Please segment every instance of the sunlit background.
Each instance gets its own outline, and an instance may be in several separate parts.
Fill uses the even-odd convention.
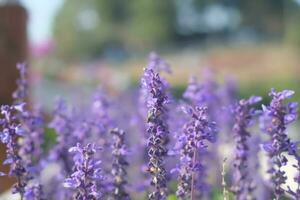
[[[249,1],[227,0],[222,1],[214,0],[188,0],[184,1],[176,0],[157,1],[93,0],[88,1],[72,0],[56,0],[50,1],[28,0],[21,1],[29,13],[28,27],[29,47],[30,54],[28,58],[33,70],[34,87],[33,92],[35,98],[48,105],[55,95],[70,93],[75,85],[80,85],[82,90],[87,91],[101,84],[114,90],[126,89],[137,83],[143,67],[147,61],[147,55],[150,51],[154,50],[161,54],[171,65],[173,69],[173,75],[170,80],[176,90],[180,92],[191,74],[200,74],[203,66],[212,68],[220,79],[230,76],[240,82],[241,91],[246,95],[254,91],[263,95],[272,86],[281,89],[287,87],[298,91],[299,74],[300,70],[298,51],[300,44],[300,2],[295,0],[269,0]]]
[[[52,97],[56,95],[70,93],[75,85],[80,85],[82,90],[87,91],[101,84],[114,90],[126,89],[137,83],[143,67],[147,61],[147,55],[150,51],[154,50],[161,54],[171,65],[173,69],[173,75],[170,79],[176,90],[181,91],[190,74],[200,74],[203,66],[212,68],[220,79],[230,76],[240,82],[241,92],[246,93],[256,91],[262,95],[272,86],[281,89],[287,87],[298,90],[297,85],[299,81],[298,75],[300,71],[298,51],[300,44],[300,2],[296,0],[269,0],[249,1],[227,0],[222,1],[214,0],[188,0],[184,1],[176,0],[157,1],[95,0],[86,1],[76,0],[54,0],[50,1],[28,0],[22,0],[21,4],[26,8],[29,16],[28,20],[29,54],[28,60],[33,70],[33,91],[34,97],[47,105],[51,103]]]

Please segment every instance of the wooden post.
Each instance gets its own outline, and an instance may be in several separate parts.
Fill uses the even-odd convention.
[[[16,87],[16,81],[18,78],[18,72],[16,68],[16,63],[25,61],[27,56],[27,13],[24,7],[16,3],[14,4],[10,4],[0,5],[0,104],[10,104],[12,101],[12,94]],[[0,177],[0,191],[6,190],[10,187],[14,180],[10,178],[4,177]],[[2,145],[0,145],[0,162],[2,163],[5,158],[5,147]],[[0,171],[8,172],[8,168],[1,165],[0,166]]]

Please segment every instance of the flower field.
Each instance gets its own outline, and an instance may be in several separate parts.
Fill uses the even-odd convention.
[[[2,163],[9,166],[9,172],[1,172],[0,176],[10,176],[16,179],[11,191],[19,200],[63,200],[67,199],[90,200],[102,199],[123,200],[136,199],[163,200],[188,199],[192,200],[205,199],[241,200],[292,199],[300,199],[300,156],[298,150],[298,142],[291,137],[289,131],[297,132],[294,125],[297,121],[298,103],[293,101],[294,91],[287,88],[281,91],[271,88],[261,96],[254,93],[241,100],[238,89],[240,85],[230,79],[219,82],[210,69],[205,69],[199,77],[193,76],[184,84],[176,79],[172,79],[172,67],[163,59],[152,51],[137,84],[128,90],[111,95],[101,87],[90,96],[82,96],[78,99],[63,100],[64,97],[58,98],[51,112],[46,112],[37,105],[29,103],[29,88],[27,68],[25,64],[17,64],[21,79],[17,81],[18,88],[13,94],[14,101],[13,105],[1,105],[0,132],[0,140],[6,147],[6,160]],[[183,94],[174,92],[173,83],[183,87]],[[230,61],[219,58],[210,61],[220,61],[234,66]],[[218,66],[218,62],[211,65]]]

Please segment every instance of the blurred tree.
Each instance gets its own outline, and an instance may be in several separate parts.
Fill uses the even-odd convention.
[[[96,58],[102,55],[108,55],[111,57],[116,57],[129,51],[137,52],[144,51],[148,51],[154,48],[160,47],[172,44],[179,44],[180,41],[189,41],[193,43],[198,39],[215,35],[223,40],[226,38],[225,34],[231,34],[240,30],[246,30],[246,38],[249,32],[248,37],[262,36],[265,38],[282,38],[284,27],[284,2],[297,0],[247,0],[243,1],[237,0],[187,0],[183,1],[179,0],[91,0],[87,1],[77,0],[66,0],[58,14],[54,26],[54,35],[57,42],[57,52],[60,57],[68,60],[76,58],[81,59],[85,59]]]
[[[250,28],[260,34],[269,36],[282,36],[284,27],[284,0],[254,0],[256,1],[249,0],[246,1],[237,1],[236,4],[242,14],[242,26]]]
[[[175,30],[174,25],[175,17],[173,0],[166,0],[162,1],[158,0],[108,0],[92,0],[88,1],[74,0],[66,0],[56,18],[54,26],[54,34],[57,44],[57,52],[59,56],[68,60],[76,58],[81,59],[88,59],[100,56],[103,52],[116,49],[129,48],[135,50],[147,49],[148,50],[159,44],[162,44],[172,40]]]
[[[172,41],[175,35],[175,26],[176,20],[175,7],[174,0],[150,0],[132,0],[130,6],[130,20],[128,30],[127,38],[125,38],[129,46],[137,47],[149,50],[150,49],[159,45],[165,44]]]
[[[90,1],[72,0],[66,0],[62,8],[59,12],[56,18],[54,26],[54,35],[57,45],[57,54],[63,58],[68,60],[76,58],[81,59],[89,58],[97,55],[107,38],[110,37],[109,34],[108,29],[104,26],[104,22],[101,22],[101,24],[103,27],[101,31],[99,26],[101,20],[95,7],[95,1],[91,0]]]
[[[292,0],[288,1],[288,0],[285,3],[285,23],[286,21],[285,37],[286,41],[291,45],[295,47],[300,48],[300,5],[300,1],[296,0]]]

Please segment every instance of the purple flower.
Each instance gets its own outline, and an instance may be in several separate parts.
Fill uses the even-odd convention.
[[[37,178],[35,173],[38,164],[41,158],[43,138],[43,125],[40,113],[35,113],[35,111],[29,111],[26,107],[25,101],[28,97],[28,92],[27,69],[25,64],[18,64],[17,67],[20,74],[20,78],[17,82],[17,90],[13,93],[14,102],[13,106],[1,106],[1,113],[4,118],[0,122],[2,129],[0,137],[2,143],[6,144],[7,148],[6,153],[7,153],[7,157],[3,164],[10,165],[10,169],[9,176],[16,176],[17,182],[13,188],[13,193],[20,193],[21,199],[27,195],[30,192],[32,187],[30,182],[33,178]]]
[[[269,106],[263,106],[263,110],[264,114],[262,120],[262,125],[261,123],[262,130],[270,136],[270,141],[263,143],[263,149],[267,152],[270,159],[271,165],[268,171],[271,175],[271,178],[274,189],[275,198],[279,200],[284,193],[282,186],[286,181],[287,178],[285,173],[282,168],[284,166],[287,164],[287,158],[283,154],[284,152],[288,152],[292,144],[289,139],[287,135],[286,130],[287,125],[294,121],[297,116],[297,104],[294,103],[284,104],[284,100],[291,97],[295,93],[290,90],[285,90],[281,92],[277,92],[273,88],[269,94],[272,98]]]
[[[39,109],[35,109],[29,110],[25,102],[29,98],[28,94],[27,67],[23,62],[22,64],[17,64],[17,68],[19,71],[20,77],[17,82],[17,90],[13,93],[14,103],[14,108],[18,111],[17,116],[20,125],[16,127],[16,134],[17,134],[23,137],[20,143],[20,155],[23,160],[27,162],[28,167],[37,169],[37,166],[33,165],[38,165],[41,158],[43,152],[42,148],[44,133],[44,123],[41,111]]]
[[[178,180],[177,196],[182,199],[189,198],[194,199],[194,193],[198,192],[201,196],[205,191],[206,186],[204,178],[205,167],[202,159],[198,156],[205,150],[207,146],[206,142],[214,142],[217,130],[216,129],[216,124],[208,120],[208,111],[206,107],[199,107],[184,107],[184,111],[189,117],[189,121],[183,126],[183,131],[178,140],[180,148],[180,166],[176,169],[179,173]]]
[[[158,72],[164,71],[168,73],[171,73],[171,70],[169,64],[164,60],[155,52],[151,52],[148,59],[149,61],[146,68],[151,69]]]
[[[19,104],[25,102],[28,97],[28,83],[27,78],[28,74],[27,71],[27,67],[25,63],[18,63],[17,66],[18,72],[19,70],[20,77],[17,81],[17,89],[13,94],[13,96],[15,104]]]
[[[40,171],[41,169],[40,163],[43,158],[42,159],[43,154],[43,150],[42,146],[44,142],[44,120],[41,111],[37,109],[33,111],[28,111],[28,115],[23,115],[21,119],[21,128],[23,139],[20,144],[21,145],[20,150],[20,154],[24,160],[26,160],[29,167],[36,172]]]
[[[165,83],[160,77],[159,73],[155,71],[152,67],[147,67],[149,68],[144,69],[144,75],[142,79],[143,86],[147,92],[146,97],[146,101],[148,110],[147,125],[147,132],[149,136],[148,141],[148,155],[149,157],[148,170],[151,175],[151,184],[155,187],[154,191],[149,194],[148,198],[155,200],[161,200],[166,198],[167,194],[167,175],[164,164],[165,165],[164,161],[167,154],[167,150],[166,146],[169,140],[168,136],[169,132],[168,126],[166,122],[167,120],[167,108],[168,98],[166,90],[168,87]]]
[[[216,107],[219,105],[220,101],[219,97],[217,93],[218,85],[214,79],[214,75],[212,71],[209,69],[205,69],[203,73],[204,75],[203,79],[204,79],[203,83],[198,82],[196,78],[195,77],[191,77],[189,81],[188,86],[186,90],[183,95],[184,98],[194,105],[201,106],[207,106],[209,110],[209,115],[210,113],[211,117],[216,118],[216,110],[214,109],[220,109]]]
[[[54,116],[52,120],[49,124],[49,127],[54,129],[56,132],[57,136],[56,138],[57,142],[55,146],[50,150],[49,157],[51,161],[55,161],[59,160],[62,161],[63,165],[63,171],[69,173],[71,172],[71,159],[68,158],[65,152],[67,152],[68,148],[76,144],[76,139],[73,134],[73,128],[72,119],[69,114],[69,111],[67,105],[65,101],[61,99],[58,99],[56,103],[56,107],[54,111]]]
[[[70,177],[65,180],[64,184],[63,184],[65,188],[70,188],[74,190],[74,199],[81,200],[101,199],[101,191],[99,185],[103,178],[101,174],[100,161],[95,160],[94,156],[98,149],[95,145],[90,143],[83,147],[78,142],[77,145],[69,149],[69,153],[74,153],[74,163],[73,172]]]
[[[153,97],[150,91],[149,85],[151,80],[151,73],[157,73],[162,72],[171,73],[170,67],[159,55],[154,52],[150,52],[148,59],[148,63],[145,70],[142,78],[141,79],[141,87],[139,91],[138,108],[137,120],[139,121],[139,128],[142,135],[141,142],[139,148],[141,148],[143,165],[141,168],[144,178],[147,179],[147,175],[146,166],[149,159],[147,142],[149,138],[147,130],[147,125],[143,122],[147,121],[147,115],[149,114],[148,110],[149,106],[148,104],[153,101]],[[162,90],[169,99],[171,95],[168,92],[169,86],[166,80],[159,76],[161,84]],[[163,117],[166,118],[166,115]],[[143,182],[146,183],[146,180]],[[144,184],[147,185],[149,184]]]
[[[125,189],[127,182],[126,178],[127,174],[126,168],[128,165],[128,163],[126,159],[127,152],[127,148],[125,144],[125,133],[124,131],[117,128],[114,129],[110,131],[113,136],[113,141],[112,148],[113,162],[112,166],[111,173],[113,177],[113,198],[117,200],[128,200],[130,199],[129,195]]]
[[[20,114],[18,109],[14,106],[3,105],[1,108],[1,114],[3,117],[1,121],[0,139],[2,143],[6,145],[6,160],[2,163],[5,165],[10,165],[9,176],[15,176],[17,181],[13,187],[13,193],[18,193],[21,195],[21,199],[23,199],[26,188],[30,179],[32,178],[28,171],[27,164],[26,166],[26,161],[21,158],[20,153],[20,146],[18,142],[19,137],[23,137],[19,133],[23,131],[20,131],[21,125],[19,124],[17,116]],[[3,175],[3,173],[0,174]]]
[[[139,100],[140,106],[139,111],[142,116],[146,118],[147,118],[148,110],[146,109],[150,106],[148,105],[152,100],[152,95],[149,91],[149,86],[151,79],[152,73],[156,73],[159,76],[160,71],[166,71],[167,73],[171,73],[169,66],[163,59],[159,57],[156,53],[152,52],[149,56],[149,60],[147,65],[144,71],[143,77],[141,79],[140,99]],[[170,94],[168,94],[169,85],[165,79],[161,77],[159,77],[160,86],[162,90],[170,99]]]
[[[37,184],[35,185],[34,185],[28,188],[25,193],[24,196],[26,200],[46,200],[45,195],[44,195],[42,186],[38,184]]]
[[[109,113],[110,103],[107,98],[104,91],[100,90],[97,90],[94,95],[93,97],[93,101],[91,107],[91,111],[90,116],[91,114],[91,121],[88,123],[90,123],[96,127],[97,127],[98,131],[100,134],[104,134],[109,132],[108,130],[114,126],[114,122]]]
[[[236,98],[236,85],[231,81],[227,81],[225,86],[221,87],[215,80],[214,75],[211,70],[207,69],[204,72],[204,80],[202,84],[198,82],[195,78],[191,78],[189,82],[188,86],[184,94],[184,98],[193,105],[200,106],[206,106],[208,109],[208,118],[217,123],[220,134],[218,135],[217,142],[214,143],[212,149],[218,149],[222,142],[231,143],[229,135],[234,122],[234,119],[231,113],[231,107],[236,101],[235,96]],[[222,169],[218,169],[218,166],[221,166],[218,151],[207,151],[200,156],[215,167],[209,170],[217,173]],[[220,182],[220,180],[216,180],[216,182]],[[256,99],[250,99],[251,101]],[[204,173],[202,177],[206,175]]]
[[[203,99],[201,94],[202,90],[202,88],[198,81],[197,81],[196,77],[190,77],[187,88],[186,89],[183,95],[184,98],[194,104],[197,104],[199,102],[203,102]]]
[[[251,136],[249,131],[247,130],[252,124],[253,117],[258,113],[254,108],[251,108],[252,105],[257,103],[261,101],[261,97],[252,96],[248,99],[243,99],[238,102],[233,109],[233,113],[235,117],[235,122],[233,128],[234,135],[236,143],[235,151],[234,168],[235,169],[234,174],[234,183],[232,187],[232,190],[236,196],[236,200],[242,200],[247,199],[252,197],[252,192],[255,188],[252,180],[249,176],[249,165],[248,161],[249,153],[248,138]]]

